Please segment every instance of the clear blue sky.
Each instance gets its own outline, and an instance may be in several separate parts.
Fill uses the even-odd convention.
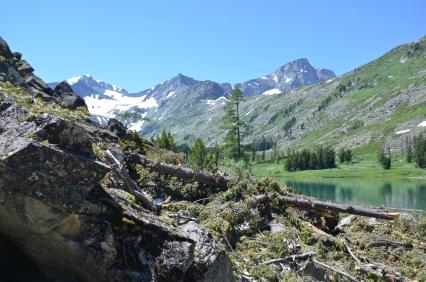
[[[426,0],[376,1],[371,0],[343,1],[289,1],[279,0],[259,1],[213,0],[209,1],[193,0],[170,1],[90,0],[61,1],[57,0],[14,0],[2,2],[0,14],[0,34],[9,44],[14,51],[20,51],[45,81],[56,81],[82,74],[89,73],[99,79],[119,85],[131,91],[142,90],[168,79],[179,72],[200,79],[208,79],[220,82],[240,82],[270,73],[285,62],[302,57],[307,57],[315,67],[327,67],[341,74],[376,58],[397,45],[418,39],[426,34]]]

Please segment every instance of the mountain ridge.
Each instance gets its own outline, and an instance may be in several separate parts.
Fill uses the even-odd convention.
[[[306,58],[301,58],[288,63],[278,68],[274,73],[270,74],[268,79],[259,78],[253,83],[249,81],[234,84],[228,83],[220,83],[210,80],[198,80],[180,73],[167,80],[148,89],[133,93],[129,93],[123,88],[95,79],[88,74],[67,79],[73,90],[85,99],[89,109],[93,116],[93,120],[105,126],[109,118],[118,117],[132,129],[139,131],[143,129],[144,119],[147,115],[152,119],[162,119],[170,110],[179,111],[191,109],[192,105],[206,102],[210,105],[214,104],[216,99],[223,103],[230,94],[234,87],[239,86],[248,96],[255,95],[272,95],[287,91],[311,83],[317,83],[327,78],[336,77],[332,71],[325,69],[314,69]],[[50,87],[54,87],[59,83],[50,83]],[[130,116],[132,121],[122,118]],[[130,99],[127,103],[122,101],[126,98]],[[180,103],[179,108],[172,103]],[[318,73],[323,73],[320,80]],[[164,106],[168,109],[163,110]],[[133,107],[130,103],[134,103]]]

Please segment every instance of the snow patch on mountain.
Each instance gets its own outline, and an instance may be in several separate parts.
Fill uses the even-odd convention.
[[[278,82],[278,78],[276,74],[274,73],[272,73],[273,79],[275,82]]]
[[[141,116],[141,119],[137,122],[133,124],[129,127],[130,130],[139,131],[141,130],[145,122],[145,119],[144,118],[146,117],[147,113],[143,113]]]
[[[175,95],[176,92],[175,91],[171,91],[167,94],[166,98],[170,98]]]
[[[78,82],[82,77],[83,76],[76,76],[78,77],[73,77],[66,80],[69,85],[72,85]]]
[[[73,77],[66,80],[77,94],[79,94],[85,101],[93,121],[102,125],[107,124],[108,119],[118,117],[116,116],[128,111],[138,113],[142,118],[147,114],[143,111],[158,107],[158,104],[155,98],[144,95],[129,95],[126,90],[116,85],[111,84],[95,79],[91,75],[85,74],[87,75]],[[133,122],[127,121],[122,121],[130,128],[134,128],[139,129],[142,125],[144,120],[139,120]],[[51,86],[52,87],[57,83],[52,83]]]
[[[125,95],[119,92],[110,90],[105,90],[104,95],[109,98],[102,98],[98,95],[88,96],[84,97],[86,103],[88,107],[89,112],[93,115],[102,116],[109,118],[115,117],[118,113],[123,112],[130,110],[134,108],[145,109],[154,108],[159,107],[154,97],[145,100],[146,96],[137,97],[133,97]]]
[[[410,129],[406,129],[404,130],[400,130],[395,133],[398,135],[410,132]]]
[[[271,95],[280,94],[281,92],[279,89],[275,88],[268,90],[262,93],[262,95]]]
[[[205,100],[205,101],[210,108],[216,108],[216,107],[225,105],[228,100],[226,97],[222,96],[214,100]]]
[[[424,121],[419,124],[418,123],[418,127],[426,127],[426,120]]]

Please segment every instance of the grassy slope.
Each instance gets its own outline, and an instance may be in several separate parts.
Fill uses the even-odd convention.
[[[376,160],[372,159],[365,159],[350,165],[338,165],[338,167],[334,169],[318,170],[313,170],[290,172],[285,171],[282,163],[278,164],[275,163],[271,164],[267,163],[261,164],[257,164],[252,167],[252,174],[259,177],[266,176],[285,177],[298,179],[317,178],[347,178],[354,177],[358,178],[397,179],[401,179],[415,177],[426,177],[426,170],[418,168],[416,168],[414,163],[409,164],[401,160],[393,160],[392,167],[390,170],[384,170]]]
[[[340,165],[335,169],[316,171],[304,171],[291,173],[284,171],[282,164],[257,164],[252,169],[254,175],[259,176],[271,175],[295,178],[361,177],[366,178],[405,178],[421,176],[426,177],[426,170],[416,168],[414,164],[406,164],[398,154],[399,147],[399,141],[402,137],[395,134],[397,130],[408,128],[420,129],[415,127],[419,121],[426,120],[426,93],[424,89],[426,84],[426,39],[422,38],[416,46],[412,43],[397,47],[378,59],[351,72],[335,80],[331,86],[325,84],[302,88],[296,93],[305,100],[294,115],[300,124],[304,118],[306,123],[310,121],[315,122],[316,126],[300,133],[293,142],[287,142],[285,137],[282,147],[300,148],[305,147],[310,148],[319,144],[351,147],[358,161],[351,165]],[[349,90],[344,93],[343,97],[334,97],[324,111],[312,114],[312,118],[300,114],[306,109],[312,112],[318,101],[327,97],[333,88],[339,83],[346,83],[350,85]],[[395,152],[391,170],[383,170],[377,160],[377,152],[386,143],[391,144]],[[362,127],[352,130],[346,129],[358,119],[364,123]],[[269,104],[280,103],[279,96],[269,98]],[[320,94],[316,99],[310,98],[309,92],[316,91]],[[282,119],[275,122],[282,125]],[[271,124],[262,128],[271,128]],[[364,140],[359,136],[365,136]]]
[[[307,86],[283,94],[268,96],[248,97],[241,105],[242,117],[247,125],[243,142],[247,143],[266,135],[277,140],[281,149],[308,147],[321,144],[350,147],[369,154],[389,140],[395,138],[395,132],[405,127],[409,123],[414,124],[426,119],[426,38],[422,38],[418,43],[406,44],[395,48],[381,57],[342,76],[330,81],[315,85]],[[207,108],[201,106],[190,113],[178,113],[169,124],[169,128],[179,141],[184,141],[185,134],[203,138],[209,145],[217,141],[221,144],[225,131],[219,127],[223,118],[224,107]],[[286,134],[282,127],[293,117],[297,118],[290,134]],[[317,111],[318,105],[328,97],[332,97],[323,111]],[[341,84],[347,85],[347,90],[338,95],[334,95]],[[281,113],[293,104],[297,104],[291,113]],[[358,122],[362,122],[362,126],[355,129],[350,128]]]

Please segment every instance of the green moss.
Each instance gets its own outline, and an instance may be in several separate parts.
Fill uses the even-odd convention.
[[[0,83],[0,87],[4,92],[4,97],[9,97],[13,99],[16,105],[20,107],[27,112],[29,117],[41,117],[44,113],[48,113],[71,120],[81,122],[91,122],[90,114],[86,107],[80,107],[76,109],[72,110],[67,108],[62,107],[54,102],[45,102],[38,98],[35,98],[24,90],[23,89],[12,86],[9,82],[5,83]]]

